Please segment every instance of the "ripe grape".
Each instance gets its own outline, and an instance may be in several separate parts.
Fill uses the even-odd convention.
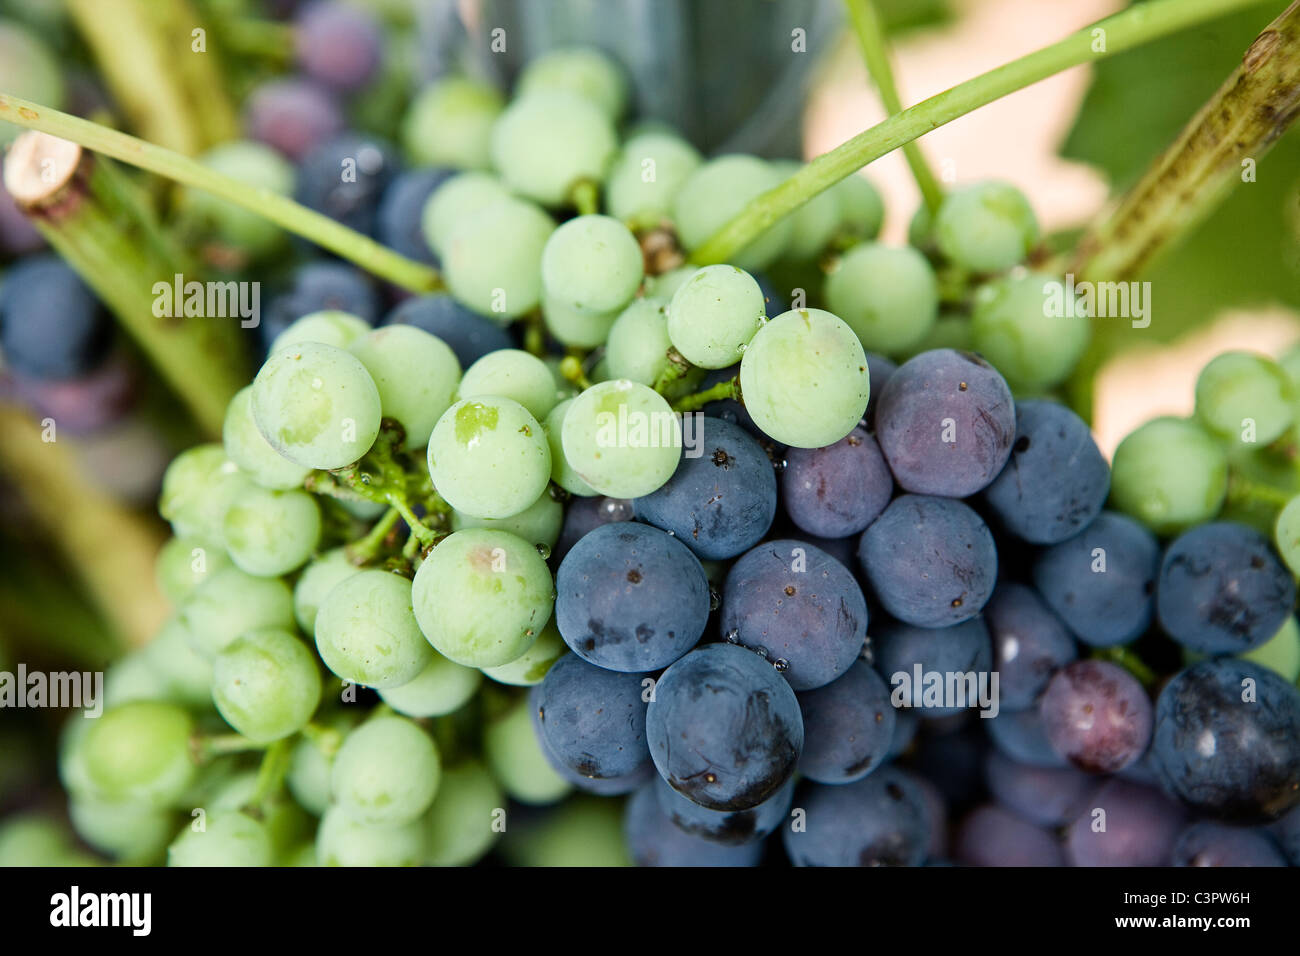
[[[609,779],[632,773],[649,759],[645,735],[646,703],[643,698],[642,674],[616,672],[597,667],[574,654],[568,654],[555,663],[537,687],[536,704],[539,732],[547,751],[568,768],[588,778]]]
[[[895,247],[869,242],[856,246],[840,259],[826,280],[825,294],[830,309],[850,326],[866,350],[893,355],[905,354],[927,335],[938,317],[938,283],[931,265],[921,253],[908,246]]]
[[[889,502],[893,489],[893,480],[875,438],[859,426],[838,442],[820,449],[789,449],[781,476],[782,501],[792,521],[804,532],[828,538],[840,538],[858,534],[874,521]]]
[[[345,133],[318,146],[304,156],[299,166],[295,192],[297,201],[366,235],[372,235],[380,199],[399,167],[389,145],[381,140],[352,133]],[[351,175],[341,175],[346,168]]]
[[[1180,834],[1172,854],[1172,866],[1288,867],[1288,861],[1272,838],[1262,829],[1227,826],[1213,821],[1203,821],[1190,825]]]
[[[906,705],[922,711],[922,717],[952,717],[966,708],[987,706],[979,697],[978,685],[972,685],[968,678],[973,677],[977,682],[992,668],[992,649],[988,629],[980,616],[946,627],[918,627],[891,621],[874,628],[872,636],[876,647],[876,669]],[[930,701],[926,683],[930,674],[940,675],[947,687],[954,676],[962,678],[957,688],[965,699]],[[916,677],[919,667],[921,678]]]
[[[1005,581],[998,585],[984,610],[984,619],[991,636],[994,654],[994,668],[999,674],[1000,706],[1008,710],[1021,710],[1032,706],[1056,670],[1074,660],[1078,654],[1075,643],[1065,626],[1034,589],[1012,581]]]
[[[323,0],[304,7],[294,20],[294,43],[297,65],[311,78],[341,92],[354,92],[363,87],[378,71],[384,52],[384,35],[381,25],[369,10],[335,0]]]
[[[832,786],[809,782],[802,785],[796,794],[795,804],[806,811],[806,826],[800,830],[788,825],[782,830],[785,847],[794,866],[917,866],[923,862],[930,839],[930,828],[923,793],[912,779],[893,767],[885,767],[854,783]]]
[[[1096,778],[1073,768],[1047,768],[1031,766],[1015,762],[998,751],[993,751],[986,757],[985,776],[990,792],[997,801],[1017,816],[1040,826],[1056,828],[1069,823],[1086,807],[1088,798],[1099,788]]]
[[[1091,773],[1114,773],[1135,762],[1146,751],[1152,732],[1153,710],[1144,690],[1134,677],[1117,665],[1105,661],[1083,660],[1067,664],[1052,677],[1039,704],[1045,731],[1053,747],[1077,767]]]
[[[520,404],[510,399],[494,396],[458,400],[440,417],[428,442],[427,463],[436,490],[455,510],[480,518],[505,518],[523,511],[538,499],[548,484],[552,465],[549,443],[540,423]]]
[[[424,233],[423,222],[423,210],[433,192],[453,174],[449,169],[417,169],[404,172],[395,177],[385,190],[377,213],[376,238],[380,243],[411,259],[436,265],[437,260]]]
[[[244,106],[244,129],[249,139],[272,146],[292,161],[297,162],[322,143],[336,137],[344,130],[345,122],[342,111],[331,95],[315,83],[297,77],[287,77],[270,80],[258,86],[249,94]]]
[[[496,350],[513,348],[513,342],[508,332],[499,324],[469,311],[449,295],[440,293],[408,299],[392,310],[384,319],[383,325],[405,324],[416,327],[437,337],[453,350],[461,368],[467,368],[484,355]]]
[[[73,270],[56,256],[33,256],[20,261],[7,271],[0,292],[0,344],[7,367],[38,380],[63,380],[78,377],[96,368],[107,353],[112,337],[111,321],[91,290]]]
[[[834,784],[850,783],[871,773],[886,759],[895,732],[896,712],[890,701],[890,690],[866,661],[856,660],[842,675],[823,687],[797,694],[806,735],[798,767],[802,775],[819,783]]]
[[[416,678],[432,659],[432,654],[416,621],[412,584],[400,575],[380,570],[362,570],[345,578],[331,589],[319,607],[315,622],[316,646],[324,663],[336,675],[346,681],[379,689],[401,686]]]
[[[971,866],[1017,867],[1021,866],[1044,867],[1065,866],[1064,854],[1055,836],[1045,829],[1010,813],[998,806],[986,805],[976,809],[964,819],[957,833],[953,856],[958,863]]]
[[[1159,866],[1168,864],[1171,852],[1186,819],[1182,810],[1155,788],[1137,785],[1116,777],[1101,787],[1064,833],[1067,864],[1074,866]],[[1102,819],[1105,827],[1097,826]]]
[[[757,865],[762,855],[762,843],[757,841],[736,845],[718,842],[689,832],[676,823],[663,808],[657,795],[658,783],[651,781],[639,789],[625,805],[624,836],[635,865],[646,867],[748,867]],[[727,818],[756,813],[754,809],[727,814]]]

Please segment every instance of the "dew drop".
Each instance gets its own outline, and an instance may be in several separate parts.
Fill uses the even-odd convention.
[[[536,550],[543,560],[549,559],[551,552],[551,548],[543,543],[536,543]]]
[[[789,668],[789,663],[785,658],[780,658],[775,661],[773,665],[778,672],[783,673]]]

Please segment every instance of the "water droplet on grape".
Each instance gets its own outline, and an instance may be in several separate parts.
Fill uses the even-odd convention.
[[[543,543],[536,543],[536,550],[543,560],[549,559],[551,552],[551,548]]]
[[[710,585],[709,591],[710,597],[710,610],[715,611],[719,609],[721,605],[721,596],[719,590],[714,586]]]
[[[630,521],[634,513],[634,509],[631,501],[626,499],[604,498],[600,506],[600,515],[605,522]]]
[[[311,387],[315,390],[320,390],[323,386],[323,379],[317,377],[312,380]]]
[[[779,658],[773,664],[774,668],[779,672],[784,673],[789,667],[789,662],[783,658]]]
[[[733,644],[738,644],[738,629],[729,629],[724,636],[727,642]]]

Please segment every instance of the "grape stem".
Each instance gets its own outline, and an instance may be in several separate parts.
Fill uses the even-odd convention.
[[[382,278],[412,292],[423,293],[444,288],[440,274],[428,265],[411,260],[334,220],[269,189],[252,186],[218,172],[182,154],[89,121],[0,92],[0,119],[77,143],[86,148],[209,193],[259,215]]]
[[[267,745],[258,744],[239,734],[221,734],[213,735],[195,734],[191,739],[191,753],[196,763],[201,764],[207,763],[219,756],[265,750]]]
[[[365,565],[374,559],[381,549],[400,516],[397,507],[390,507],[364,537],[348,546],[346,552],[349,560],[356,565]]]
[[[948,89],[898,113],[808,163],[790,177],[758,197],[694,251],[692,261],[699,266],[723,262],[804,203],[880,157],[976,109],[1069,68],[1109,57],[1210,19],[1261,3],[1261,0],[1148,0],[1075,32],[1061,40]]]
[[[1231,473],[1229,481],[1227,498],[1232,504],[1243,506],[1262,504],[1269,507],[1279,509],[1285,506],[1294,497],[1291,493],[1273,486],[1248,479],[1238,473]]]
[[[739,376],[720,382],[699,392],[682,397],[672,404],[673,410],[680,412],[688,412],[697,410],[714,401],[729,399],[740,400]]]
[[[675,383],[686,375],[692,367],[682,354],[675,347],[671,346],[666,351],[667,364],[652,386],[656,392],[663,394]]]
[[[284,738],[274,742],[264,753],[257,773],[254,792],[243,809],[259,817],[265,814],[269,801],[279,792],[289,769],[291,760],[291,738]]]
[[[902,112],[903,108],[891,66],[884,25],[877,9],[875,0],[843,0],[854,29],[868,74],[875,84],[888,115],[893,116]],[[906,160],[930,213],[936,213],[943,199],[943,190],[914,140],[902,146]]]
[[[599,213],[599,189],[597,183],[589,179],[582,179],[575,184],[570,191],[569,198],[579,215],[593,215]]]
[[[584,370],[581,358],[571,353],[561,360],[559,368],[561,374],[565,380],[573,384],[583,391],[593,386]]]
[[[308,723],[301,731],[302,735],[307,739],[327,758],[332,758],[341,746],[343,741],[343,736],[338,730],[313,723]]]

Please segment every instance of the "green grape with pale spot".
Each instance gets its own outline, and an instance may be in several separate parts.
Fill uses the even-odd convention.
[[[307,342],[271,354],[253,382],[252,409],[259,431],[280,454],[303,467],[328,470],[341,468],[359,460],[372,446],[380,428],[381,406],[378,390],[363,364],[349,352],[331,345]]]
[[[262,628],[245,633],[228,644],[217,654],[213,667],[212,696],[222,717],[238,732],[256,743],[267,744],[298,732],[307,724],[321,699],[321,681],[316,658],[296,635],[280,628]]]
[[[263,867],[271,865],[273,856],[271,841],[264,824],[245,813],[233,809],[211,814],[205,821],[204,830],[196,830],[188,823],[167,850],[167,863],[168,867]]]
[[[432,251],[440,256],[444,256],[452,234],[463,225],[472,221],[479,213],[499,200],[509,197],[510,193],[496,176],[483,172],[467,172],[453,176],[438,186],[426,201],[421,218],[422,231]]]
[[[895,247],[869,242],[854,247],[839,260],[826,280],[825,293],[829,308],[854,331],[865,350],[888,355],[901,355],[916,345],[931,331],[938,316],[939,300],[938,283],[929,261],[912,247]]]
[[[233,567],[216,573],[197,588],[178,609],[177,620],[184,629],[186,640],[197,653],[210,660],[228,643],[248,630],[264,627],[292,627],[294,623],[292,593],[281,579],[254,576]]]
[[[1075,314],[1052,315],[1047,303],[1065,294],[1060,280],[1039,274],[1030,273],[994,280],[977,290],[970,326],[974,348],[998,369],[1016,393],[1034,393],[1055,387],[1066,381],[1082,357],[1091,338],[1091,319]]]
[[[543,752],[533,726],[529,703],[526,698],[521,698],[505,712],[487,723],[483,730],[483,752],[485,761],[499,784],[510,797],[521,803],[536,806],[556,803],[572,791],[572,786],[556,772]]]
[[[249,486],[250,482],[226,456],[223,445],[213,443],[195,446],[182,452],[169,464],[163,477],[159,511],[163,518],[170,522],[177,537],[197,538],[213,542],[222,542],[222,523],[229,504]]]
[[[401,685],[380,690],[380,697],[394,710],[409,717],[424,718],[440,716],[456,711],[474,695],[481,683],[482,675],[477,669],[460,665],[434,652],[425,668],[412,680]]]
[[[554,377],[544,361],[527,352],[517,349],[500,349],[482,356],[466,370],[460,382],[456,397],[462,399],[496,396],[511,399],[523,406],[539,423],[556,404],[558,396]]]
[[[305,343],[318,343],[346,349],[371,330],[371,326],[358,316],[339,310],[323,310],[299,317],[282,331],[273,342],[269,351],[272,353]]]
[[[618,498],[640,497],[655,491],[671,478],[678,464],[682,442],[681,423],[664,398],[651,388],[631,381],[619,379],[596,384],[579,395],[568,408],[561,429],[562,443],[565,457],[579,477],[599,493]]]
[[[703,161],[699,151],[673,132],[646,132],[628,138],[610,167],[605,184],[605,198],[610,214],[621,220],[640,226],[655,226],[670,218],[673,198],[687,178]]]
[[[413,99],[403,119],[401,131],[402,143],[408,157],[414,165],[458,169],[486,169],[490,164],[490,140],[492,127],[505,106],[499,92],[489,84],[465,77],[452,76],[440,79],[421,90]]]
[[[245,572],[265,577],[273,577],[288,573],[303,565],[313,554],[320,539],[322,526],[319,506],[313,496],[302,490],[277,491],[252,485],[230,505],[223,521],[223,537],[231,560]]]
[[[331,773],[331,787],[336,802],[354,819],[370,825],[399,826],[415,821],[427,810],[437,791],[441,772],[441,762],[433,740],[417,725],[402,717],[380,716],[368,720],[349,734],[335,757]]]
[[[303,634],[314,635],[316,618],[320,606],[336,585],[361,570],[349,560],[344,547],[338,547],[323,553],[310,562],[298,578],[293,590],[293,604],[295,618]]]
[[[401,423],[405,431],[404,449],[413,450],[425,447],[434,426],[441,415],[454,402],[461,375],[460,364],[451,348],[439,338],[411,325],[393,324],[370,332],[353,342],[349,349],[361,362],[375,383],[380,399],[382,415]]]
[[[551,480],[571,494],[581,497],[592,497],[599,494],[580,477],[564,455],[562,440],[563,423],[574,398],[565,400],[556,406],[547,417],[544,425],[551,454],[552,467]]]
[[[226,456],[254,482],[262,487],[278,490],[300,488],[311,469],[294,463],[280,455],[267,441],[258,429],[252,413],[252,385],[238,391],[228,406],[223,425],[223,446]]]
[[[1270,444],[1284,434],[1294,420],[1297,392],[1282,367],[1267,356],[1243,351],[1231,351],[1216,356],[1200,371],[1195,388],[1195,416],[1213,434],[1238,446],[1257,448]]]
[[[335,804],[327,810],[321,820],[316,839],[316,856],[319,865],[331,867],[413,867],[421,864],[425,856],[425,829],[420,819],[399,825],[368,825],[352,818],[346,808]]]
[[[1212,520],[1219,512],[1225,500],[1228,482],[1227,456],[1221,446],[1195,421],[1165,416],[1145,423],[1124,438],[1115,451],[1112,462],[1111,498],[1116,507],[1145,524],[1160,535],[1175,534],[1187,528]]]
[[[443,245],[442,260],[448,288],[456,299],[474,311],[500,322],[507,322],[535,309],[542,297],[541,255],[556,224],[538,205],[509,196],[494,201],[455,227]]]
[[[499,811],[505,808],[505,797],[487,768],[477,760],[468,760],[444,770],[437,794],[422,822],[426,831],[426,866],[469,866],[482,858],[497,840]]]
[[[84,734],[79,743],[86,781],[102,799],[112,802],[129,802],[155,808],[172,806],[195,779],[197,768],[191,752],[191,736],[195,729],[193,719],[178,705],[155,701],[135,701],[105,711]]]
[[[513,661],[529,650],[550,618],[554,600],[554,586],[548,566],[531,544],[507,532],[487,529],[470,529],[453,533],[435,547],[417,571],[412,589],[415,616],[424,635],[438,653],[468,667],[493,667]]]
[[[326,666],[341,679],[376,689],[396,687],[416,678],[431,659],[431,652],[417,624],[412,605],[412,584],[405,577],[388,571],[369,568],[348,576],[332,589],[321,604],[315,620],[315,635],[317,648]]]
[[[620,67],[599,50],[587,47],[569,47],[550,50],[529,61],[520,74],[516,89],[516,96],[537,92],[562,91],[580,96],[595,104],[611,122],[617,122],[625,109],[628,97],[628,84]]]
[[[687,361],[701,368],[714,369],[729,367],[737,362],[763,323],[766,307],[763,293],[756,280],[745,271],[730,265],[713,265],[699,270],[676,291],[667,309],[667,330],[672,343]]]
[[[173,537],[166,541],[157,556],[155,567],[156,579],[162,593],[175,604],[181,601],[212,574],[233,565],[223,546],[209,543],[197,538]]]
[[[611,122],[598,106],[586,98],[562,90],[546,90],[521,95],[512,102],[497,121],[492,131],[491,152],[493,164],[507,186],[519,195],[551,207],[566,205],[575,186],[582,182],[600,183],[617,149],[617,136]]]
[[[851,328],[832,313],[814,309],[787,312],[768,321],[752,339],[741,361],[740,382],[746,408],[759,428],[772,439],[792,447],[818,448],[833,444],[850,433],[865,413],[871,389],[864,348]]]
[[[542,493],[534,504],[515,515],[500,519],[478,518],[453,511],[451,517],[451,527],[455,531],[471,528],[485,528],[506,531],[530,543],[548,555],[558,539],[563,525],[564,507],[552,494],[549,488]]]
[[[427,452],[427,462],[435,489],[457,511],[480,518],[507,518],[532,505],[546,488],[551,472],[551,456],[546,434],[537,420],[519,403],[504,397],[484,397],[460,400],[443,414],[432,433]]]
[[[517,686],[530,686],[540,683],[553,664],[569,650],[552,619],[544,628],[534,644],[522,655],[514,660],[502,665],[482,669],[483,674],[499,683]]]
[[[668,330],[667,301],[656,298],[638,298],[628,305],[618,317],[609,331],[605,355],[607,366],[612,377],[627,379],[645,385],[653,385],[668,366],[667,352],[672,345]]]
[[[618,219],[602,215],[581,215],[559,226],[550,236],[543,251],[541,267],[543,287],[548,298],[582,312],[599,315],[619,312],[635,296],[644,276],[644,260],[641,248],[632,232]]]
[[[759,196],[783,182],[783,176],[764,160],[749,155],[728,155],[709,160],[691,174],[678,191],[673,204],[673,219],[683,246],[689,251],[695,250]],[[793,232],[793,221],[787,216],[770,227],[732,257],[732,264],[750,271],[761,270],[776,260],[785,250]]]

